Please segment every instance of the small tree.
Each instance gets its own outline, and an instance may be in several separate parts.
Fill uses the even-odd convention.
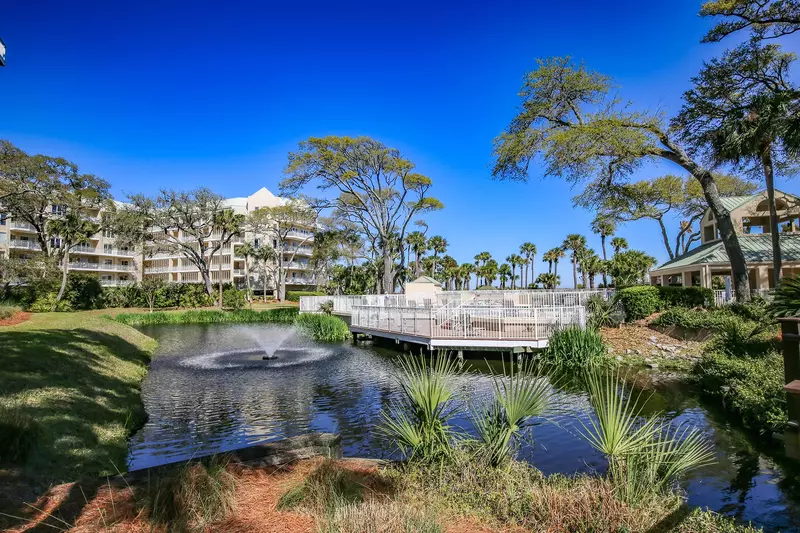
[[[153,312],[158,292],[160,291],[165,284],[164,279],[153,277],[143,278],[140,284],[140,288],[148,304],[149,312]]]
[[[60,287],[56,297],[52,305],[51,311],[55,311],[64,294],[67,283],[69,268],[69,253],[77,246],[83,244],[88,243],[91,236],[95,234],[99,229],[99,225],[82,217],[79,212],[71,211],[61,218],[49,220],[47,226],[48,231],[53,235],[57,235],[61,242],[61,246],[62,278]]]
[[[246,299],[248,303],[252,302],[250,275],[249,264],[249,258],[253,257],[256,253],[257,249],[252,243],[248,242],[236,247],[236,255],[244,259],[245,266],[246,292]]]

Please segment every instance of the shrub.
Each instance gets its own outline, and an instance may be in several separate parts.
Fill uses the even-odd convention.
[[[297,316],[295,323],[311,337],[315,340],[321,342],[340,342],[350,338],[350,331],[346,323],[340,317],[323,314],[302,314]]]
[[[772,315],[776,317],[796,317],[800,316],[800,276],[787,276],[782,278],[780,287],[774,293],[773,300],[769,308]]]
[[[0,464],[7,465],[23,464],[35,446],[40,434],[40,427],[38,422],[32,417],[15,408],[0,407]]]
[[[727,309],[719,309],[705,310],[678,308],[673,308],[665,311],[651,323],[654,325],[663,326],[676,326],[696,330],[703,329],[716,330],[720,330],[727,325],[733,323],[741,324],[742,320]]]
[[[64,300],[69,300],[71,307],[76,310],[85,310],[98,308],[102,308],[103,304],[103,289],[97,275],[75,272],[69,272],[67,284],[64,296]]]
[[[763,298],[755,295],[751,300],[743,303],[734,303],[728,306],[729,311],[745,320],[756,322],[775,322],[770,310],[770,302]]]
[[[695,366],[694,373],[699,377],[703,393],[720,401],[729,410],[739,416],[746,427],[762,432],[782,431],[787,423],[786,397],[784,389],[783,363],[782,356],[776,352],[771,352],[759,357],[737,357],[709,350]]]
[[[230,309],[237,311],[245,307],[247,303],[245,291],[239,290],[232,288],[223,291],[223,308]]]
[[[714,294],[712,290],[704,287],[687,287],[657,286],[658,292],[665,307],[705,307],[711,305],[714,300]]]
[[[327,301],[322,303],[319,307],[319,311],[324,314],[331,315],[333,314],[334,309],[334,305],[333,301]]]
[[[203,310],[193,310],[178,312],[130,313],[121,313],[114,317],[117,321],[128,325],[137,326],[169,324],[216,323],[251,323],[255,322],[272,323],[293,323],[298,316],[298,308],[288,307],[260,311],[245,309],[237,311]]]
[[[588,317],[589,326],[593,328],[608,327],[618,327],[624,321],[625,317],[624,310],[617,295],[607,300],[599,295],[593,295],[588,300],[586,306]]]
[[[127,286],[115,287],[107,287],[103,289],[103,300],[105,308],[117,308],[140,307],[144,307],[146,303],[140,291],[138,286],[132,284]]]
[[[582,368],[604,364],[608,360],[606,356],[607,350],[599,333],[592,328],[583,329],[577,326],[571,326],[554,331],[548,339],[548,346],[541,354],[542,360],[548,364],[559,367]]]
[[[286,301],[299,302],[301,296],[325,296],[326,294],[325,292],[315,291],[287,291],[286,296]]]
[[[172,285],[177,285],[179,288],[179,295],[177,304],[179,307],[192,308],[213,306],[215,302],[214,297],[208,294],[204,285],[200,283],[191,283],[189,284],[168,284],[164,287],[169,287]],[[223,283],[223,294],[224,296],[225,285]]]
[[[29,305],[28,310],[32,312],[50,312],[57,296],[57,292],[50,292],[43,295],[39,296]],[[55,310],[57,312],[70,312],[75,310],[68,299],[63,298],[58,303]]]
[[[141,505],[148,511],[150,520],[154,523],[166,525],[170,531],[205,530],[209,525],[221,520],[232,514],[236,508],[235,490],[236,486],[236,477],[228,471],[229,459],[223,456],[214,456],[210,459],[202,462],[191,462],[178,467],[165,467],[159,469],[149,477],[145,487],[138,490],[138,497]]]
[[[279,500],[277,506],[279,510],[291,509],[301,507],[310,512],[324,515],[330,513],[338,506],[363,501],[363,491],[364,487],[359,476],[353,471],[340,467],[337,463],[331,460],[326,460],[306,478],[304,482],[286,492]]]
[[[11,317],[16,313],[20,311],[20,307],[12,306],[0,305],[0,320],[7,319]]]
[[[627,321],[634,321],[646,318],[663,308],[663,301],[661,298],[659,290],[656,286],[635,286],[619,290],[617,294],[621,303]]]

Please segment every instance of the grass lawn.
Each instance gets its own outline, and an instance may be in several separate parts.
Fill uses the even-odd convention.
[[[115,473],[126,468],[127,438],[144,420],[145,414],[140,396],[140,383],[147,371],[147,366],[157,342],[132,328],[89,312],[35,314],[21,324],[0,328],[0,411],[5,412],[6,420],[32,420],[36,427],[34,443],[26,461],[0,474],[47,483]]]

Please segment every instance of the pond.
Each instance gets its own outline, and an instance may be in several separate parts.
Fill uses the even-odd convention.
[[[341,433],[345,456],[396,458],[394,449],[375,434],[381,411],[400,395],[394,379],[398,352],[366,345],[320,345],[300,336],[289,326],[256,324],[218,325],[174,325],[143,328],[143,332],[159,340],[159,348],[143,387],[143,398],[150,420],[130,441],[129,468],[138,469],[314,431]],[[689,424],[702,430],[715,446],[718,463],[693,473],[685,485],[689,505],[705,507],[758,524],[768,530],[800,530],[800,468],[777,450],[765,449],[751,441],[720,414],[702,404],[687,386],[674,381],[656,386],[645,409],[651,412],[661,411],[676,424]],[[523,445],[519,454],[547,474],[604,471],[606,461],[579,435],[590,407],[583,392],[558,390],[552,410],[532,428],[533,441]],[[499,361],[469,360],[470,372],[457,380],[459,401],[469,402],[491,394],[488,365],[500,365]],[[470,430],[467,419],[455,418],[454,423]],[[276,359],[262,360],[264,354],[275,354]]]

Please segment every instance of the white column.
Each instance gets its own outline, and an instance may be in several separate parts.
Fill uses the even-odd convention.
[[[691,285],[691,281],[692,273],[688,271],[684,271],[686,272],[682,272],[682,286],[685,287],[690,287]]]

